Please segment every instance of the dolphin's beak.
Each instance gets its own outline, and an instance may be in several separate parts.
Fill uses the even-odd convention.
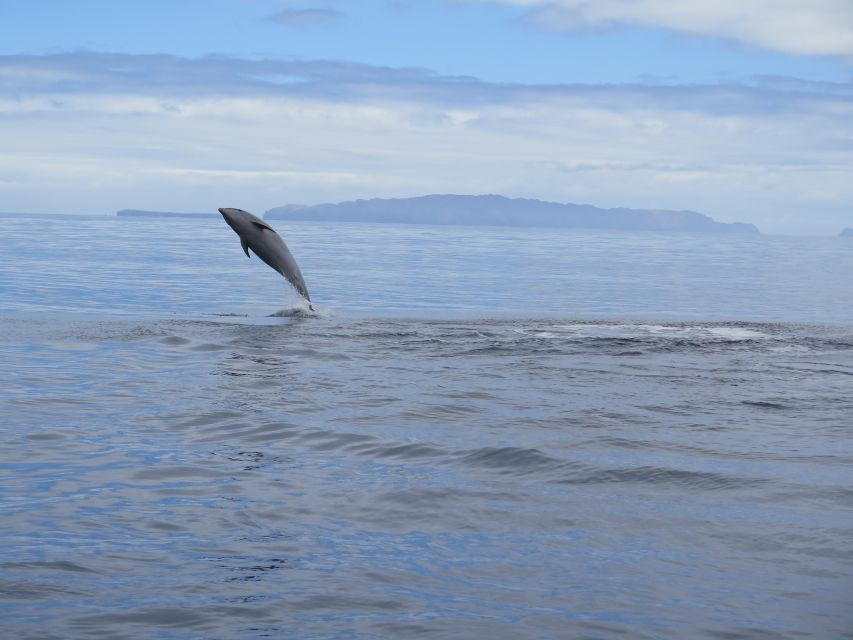
[[[225,221],[235,232],[239,233],[237,226],[238,222],[237,223],[238,218],[236,218],[234,214],[235,210],[228,208],[219,208],[218,210],[222,215]]]
[[[234,209],[226,208],[219,208],[218,210],[222,215],[224,219],[229,225],[233,227],[235,223],[234,213]]]

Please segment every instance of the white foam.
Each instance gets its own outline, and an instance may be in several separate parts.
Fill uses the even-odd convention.
[[[705,327],[706,332],[727,341],[742,341],[760,339],[769,337],[767,334],[754,330],[741,327]]]
[[[535,330],[519,329],[520,333],[542,338],[588,337],[593,338],[632,338],[650,336],[689,339],[708,339],[726,342],[736,342],[768,338],[767,334],[754,329],[736,326],[724,326],[641,324],[571,323]]]

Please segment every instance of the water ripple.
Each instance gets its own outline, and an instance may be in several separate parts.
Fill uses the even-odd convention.
[[[384,637],[418,632],[435,637],[784,637],[842,638],[851,626],[853,571],[846,548],[853,532],[853,492],[849,489],[852,343],[849,329],[795,324],[658,322],[555,319],[437,320],[235,317],[204,319],[8,319],[0,350],[15,365],[1,370],[0,439],[0,532],[4,544],[0,604],[5,627],[16,637]]]

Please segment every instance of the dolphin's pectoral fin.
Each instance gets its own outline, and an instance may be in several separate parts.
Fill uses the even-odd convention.
[[[262,229],[265,229],[275,232],[272,228],[263,221],[261,220],[252,220],[252,224],[253,224]]]
[[[241,245],[245,253],[246,253],[247,257],[250,257],[249,248],[247,241],[243,238],[241,236]]]

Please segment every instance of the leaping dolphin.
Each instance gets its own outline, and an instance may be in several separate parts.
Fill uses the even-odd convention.
[[[218,208],[226,222],[240,238],[242,247],[248,258],[250,248],[258,257],[288,280],[293,286],[309,303],[309,309],[314,311],[304,279],[296,262],[282,238],[262,219],[252,214],[237,208]]]

